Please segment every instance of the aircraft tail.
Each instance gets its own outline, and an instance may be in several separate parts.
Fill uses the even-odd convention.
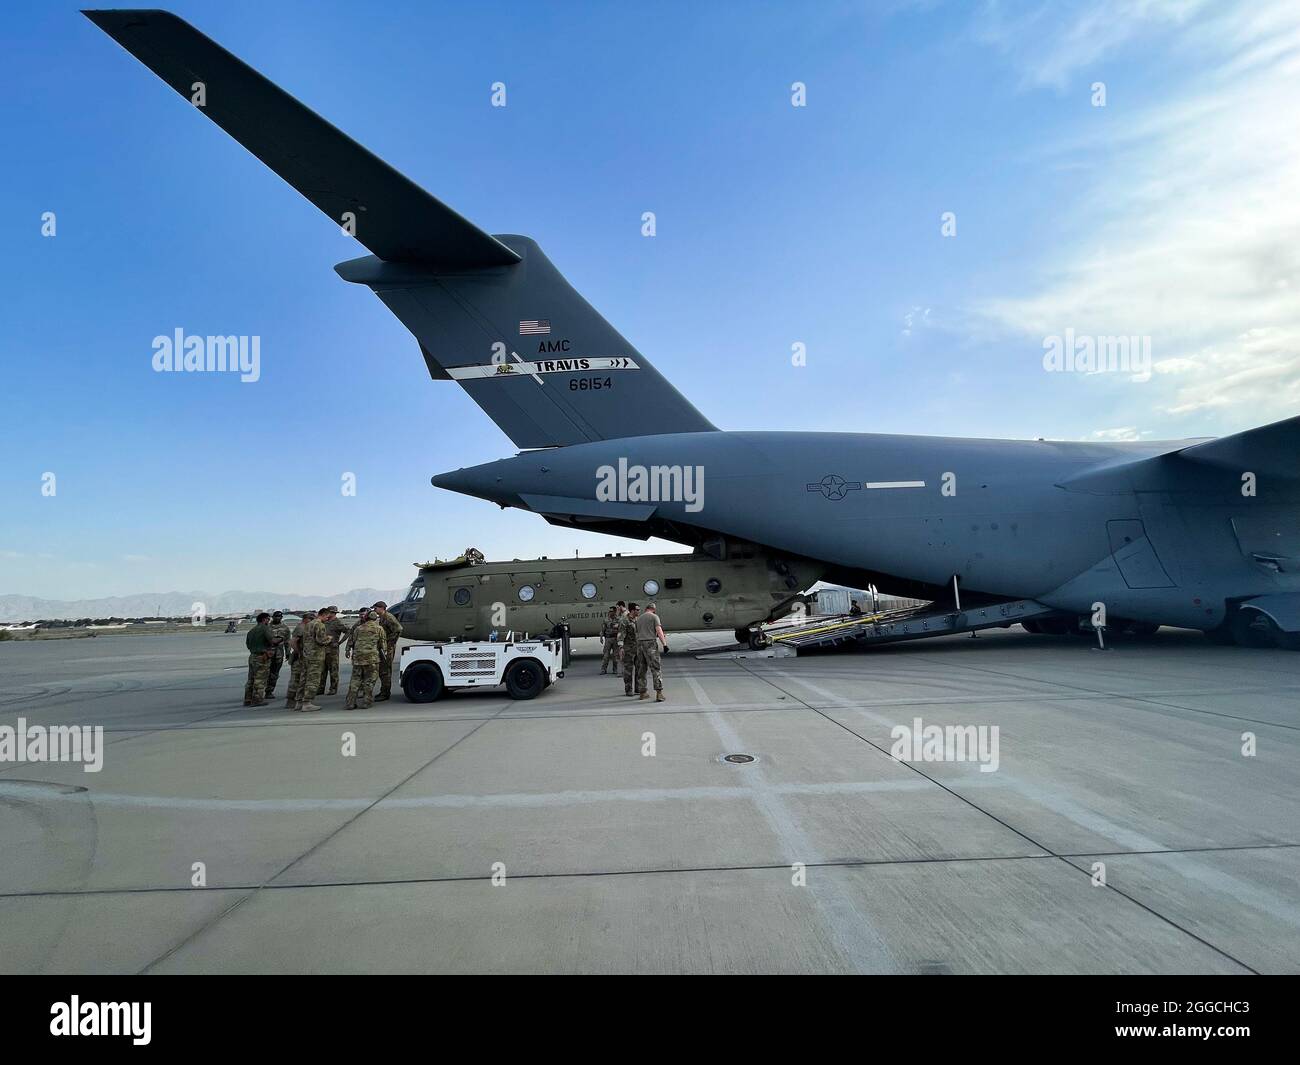
[[[532,239],[505,234],[497,238],[520,257],[518,265],[448,274],[394,267],[372,256],[341,264],[335,269],[347,280],[368,285],[418,339],[431,377],[456,380],[519,448],[558,446],[624,437],[715,430],[713,426],[567,282]]]
[[[456,380],[519,448],[537,448],[632,436],[715,430],[713,426],[569,285],[532,240],[515,236],[494,237],[479,229],[183,20],[165,10],[84,11],[90,19],[374,254],[335,267],[343,279],[368,285],[416,336],[432,377]]]

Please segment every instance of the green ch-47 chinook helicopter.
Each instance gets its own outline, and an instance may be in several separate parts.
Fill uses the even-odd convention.
[[[473,547],[454,560],[417,563],[418,573],[404,600],[391,608],[404,627],[404,636],[419,640],[487,640],[494,633],[541,634],[567,624],[571,636],[599,636],[609,608],[619,601],[655,604],[666,632],[712,630],[733,633],[739,642],[757,643],[756,626],[789,614],[806,589],[822,576],[819,566],[809,560],[774,555],[751,544],[718,541],[692,553],[636,556],[617,554],[586,558],[489,561]]]

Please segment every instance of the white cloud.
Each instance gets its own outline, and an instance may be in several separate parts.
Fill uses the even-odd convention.
[[[1033,5],[986,0],[974,21],[977,40],[1000,49],[1020,71],[1024,87],[1050,87],[1063,90],[1072,79],[1120,47],[1146,35],[1180,25],[1201,9],[1207,0],[1043,0]]]
[[[1233,429],[1291,416],[1300,402],[1300,120],[1300,5],[1284,0],[1201,8],[1196,4],[1102,4],[1112,12],[1128,9],[1142,26],[1161,19],[1168,24],[1167,52],[1187,73],[1167,101],[1127,115],[1112,101],[1102,134],[1055,147],[1066,160],[1091,155],[1105,161],[1091,195],[1070,210],[1063,228],[1090,236],[1050,250],[1043,261],[1060,263],[1037,290],[987,301],[976,309],[1003,328],[1030,338],[1056,334],[1067,328],[1094,335],[1152,335],[1155,407],[1171,416],[1199,415],[1186,428],[1200,428],[1207,419]],[[1089,49],[1078,42],[1094,16],[1083,13],[1043,44],[1065,69],[1088,62]],[[1030,64],[1025,76],[1038,85],[1049,81]]]
[[[1094,430],[1085,439],[1091,442],[1121,442],[1136,441],[1145,436],[1151,435],[1149,431],[1141,432],[1134,426]]]

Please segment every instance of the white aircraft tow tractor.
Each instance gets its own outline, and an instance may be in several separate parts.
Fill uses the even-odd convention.
[[[408,701],[419,703],[435,702],[447,690],[504,685],[513,699],[533,699],[563,675],[568,656],[567,639],[562,636],[516,640],[509,634],[504,642],[422,643],[401,647],[399,678]]]

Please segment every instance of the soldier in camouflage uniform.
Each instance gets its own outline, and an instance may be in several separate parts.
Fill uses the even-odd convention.
[[[322,694],[330,695],[337,694],[339,686],[339,645],[349,631],[348,626],[338,619],[338,606],[326,607],[327,615],[322,618],[332,641],[325,650],[325,672],[328,677],[328,690]],[[320,687],[324,690],[326,678],[323,674]]]
[[[611,607],[602,625],[600,634],[603,642],[603,655],[601,667],[601,675],[607,674],[612,664],[617,670],[617,657],[619,626],[616,607]]]
[[[283,621],[283,612],[278,610],[271,614],[270,631],[273,642],[268,679],[265,690],[265,698],[269,699],[273,697],[283,663],[289,652],[291,633],[287,625]]]
[[[620,623],[620,639],[622,654],[622,672],[626,696],[634,695],[633,685],[637,643],[636,632],[636,621],[638,614],[638,605],[630,602],[627,612]]]
[[[386,602],[380,601],[374,604],[374,608],[377,613],[377,620],[384,630],[386,639],[386,648],[380,652],[379,669],[380,692],[375,701],[385,701],[390,699],[393,666],[398,640],[402,632],[402,624],[388,612]]]
[[[374,689],[381,658],[387,649],[387,638],[382,626],[368,608],[361,608],[358,622],[348,634],[346,655],[352,662],[351,677],[343,709],[369,708],[373,705]]]
[[[637,620],[635,626],[637,642],[635,674],[636,690],[641,700],[649,698],[646,683],[646,673],[650,672],[657,701],[665,701],[662,684],[660,650],[660,641],[667,648],[666,638],[658,618],[656,605],[651,602]]]
[[[316,611],[302,611],[301,620],[292,632],[289,657],[291,666],[291,676],[286,701],[286,708],[292,709],[296,706],[298,693],[304,688],[304,677],[306,666],[303,644],[308,625],[316,619]]]
[[[616,604],[616,626],[617,632],[615,640],[616,647],[615,654],[615,665],[614,672],[616,676],[622,673],[623,654],[621,636],[622,623],[627,614],[628,607],[625,601],[619,600]]]
[[[295,711],[314,711],[322,709],[312,701],[320,689],[324,667],[325,650],[331,641],[324,622],[318,617],[307,624],[301,640],[304,669],[302,686],[297,693],[297,701],[294,707]]]
[[[270,665],[272,650],[272,638],[269,628],[270,616],[264,612],[257,614],[255,625],[246,636],[246,646],[249,652],[248,675],[245,689],[243,705],[258,707],[266,705],[264,696]]]

